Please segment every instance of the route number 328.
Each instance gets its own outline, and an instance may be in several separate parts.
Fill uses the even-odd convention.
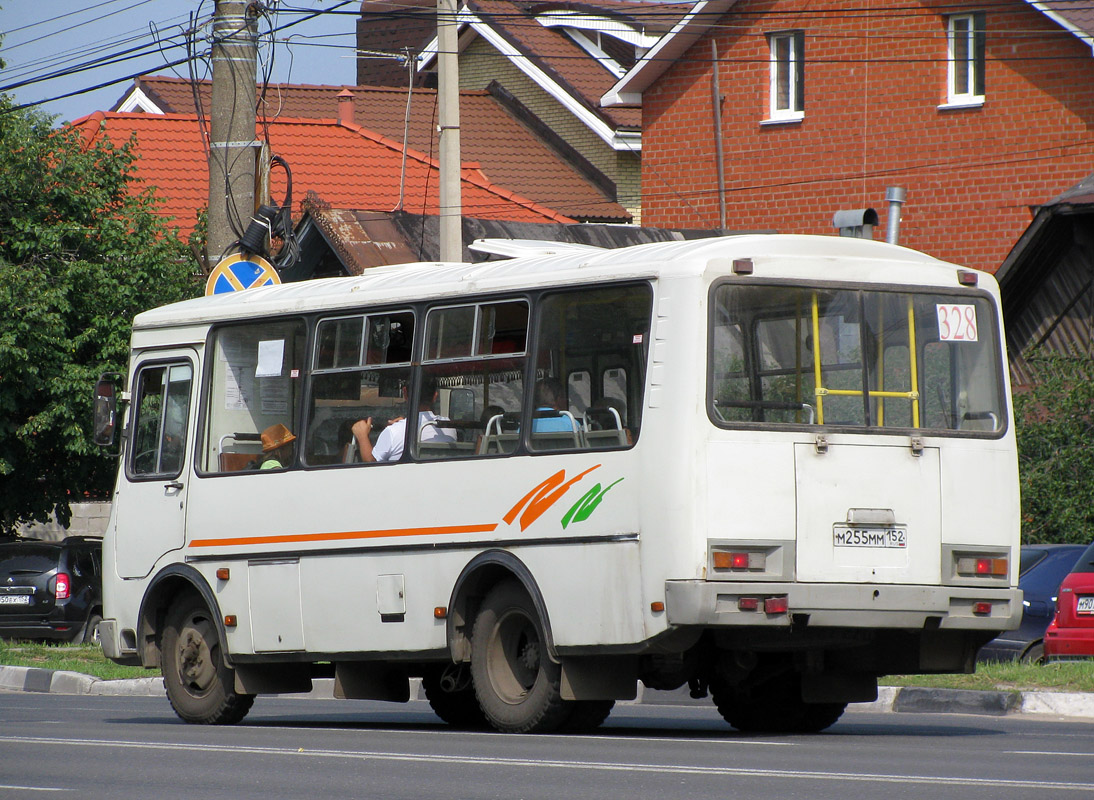
[[[937,304],[936,308],[938,320],[939,337],[940,341],[963,341],[974,342],[978,340],[976,312],[975,306],[968,304]]]

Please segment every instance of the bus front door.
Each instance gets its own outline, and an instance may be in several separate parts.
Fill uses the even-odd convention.
[[[184,544],[187,489],[191,471],[188,433],[192,428],[195,352],[190,349],[169,352],[159,351],[139,363],[135,372],[124,469],[126,480],[120,483],[115,501],[116,507],[115,561],[118,574],[124,579],[147,576],[163,553],[180,548]]]

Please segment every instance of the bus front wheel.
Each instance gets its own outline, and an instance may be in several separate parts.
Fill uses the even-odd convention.
[[[485,597],[473,627],[471,649],[471,668],[474,690],[487,721],[499,731],[524,733],[553,731],[564,723],[571,710],[560,695],[561,667],[548,657],[541,622],[530,598],[522,586],[514,581],[505,581],[494,587]]]
[[[235,692],[234,671],[225,663],[216,622],[201,599],[189,593],[176,600],[168,610],[162,644],[161,667],[168,699],[179,717],[188,723],[207,724],[233,724],[243,719],[253,703],[254,696]]]

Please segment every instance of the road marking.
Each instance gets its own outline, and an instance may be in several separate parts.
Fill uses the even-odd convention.
[[[0,742],[34,745],[116,748],[163,751],[176,753],[180,751],[230,753],[238,755],[267,755],[346,759],[360,761],[399,762],[528,769],[537,768],[588,771],[694,775],[716,777],[746,777],[794,780],[829,780],[868,783],[896,783],[941,786],[968,786],[1001,789],[1070,790],[1088,792],[1094,791],[1094,783],[1067,783],[1054,781],[946,776],[775,769],[740,768],[716,766],[614,762],[540,760],[534,759],[369,751],[351,751],[282,747],[242,746],[229,747],[191,743],[163,742],[165,743],[88,739],[81,740],[34,737],[0,736]]]
[[[1089,752],[1069,752],[1052,750],[1054,751],[1003,751],[1003,754],[1049,756],[1071,756],[1089,758],[1093,755]]]
[[[17,785],[10,785],[0,784],[0,790],[32,791],[45,792],[64,792],[73,791],[73,789],[53,787],[44,787]]]

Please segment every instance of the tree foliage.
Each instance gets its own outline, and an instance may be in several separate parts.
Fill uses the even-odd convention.
[[[154,211],[155,201],[149,190],[140,191],[134,178],[132,142],[116,147],[102,136],[90,147],[76,130],[52,128],[50,118],[33,111],[13,109],[10,97],[0,97],[0,284],[0,534],[26,521],[45,521],[53,511],[64,525],[69,519],[68,502],[86,495],[107,496],[117,463],[90,443],[91,397],[94,380],[103,371],[125,371],[132,317],[142,310],[197,294],[193,261],[187,249]]]
[[[1034,353],[1026,358],[1035,378],[1030,389],[1016,392],[1014,400],[1022,498],[1022,537],[1024,543],[1068,542],[1086,544],[1094,539],[1094,389],[1094,359],[1047,353]]]

